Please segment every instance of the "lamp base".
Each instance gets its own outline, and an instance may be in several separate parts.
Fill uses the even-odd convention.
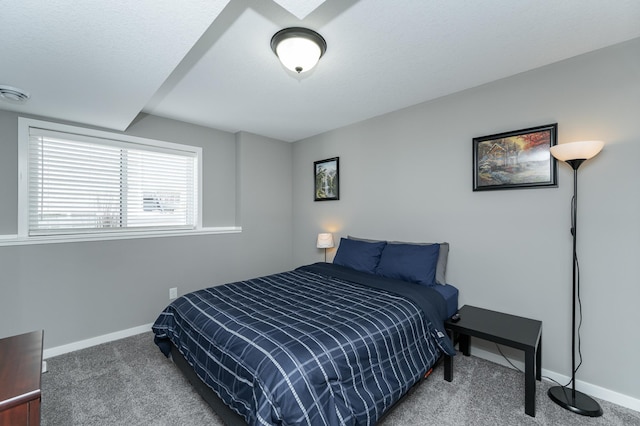
[[[603,415],[603,412],[599,404],[591,397],[581,392],[562,386],[553,386],[548,391],[548,396],[557,404],[566,409],[578,414],[591,417],[598,417]]]

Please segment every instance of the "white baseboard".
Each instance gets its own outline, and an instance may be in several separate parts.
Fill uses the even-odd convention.
[[[124,338],[151,331],[152,323],[143,325],[120,331],[107,334],[57,347],[46,349],[43,352],[43,358],[45,359],[71,352]]]
[[[640,399],[635,398],[586,382],[580,380],[576,380],[576,388],[590,396],[604,400],[636,411],[640,411]],[[495,353],[479,348],[470,347],[471,354],[480,358],[485,359],[510,368],[514,368],[498,353]],[[570,377],[548,370],[543,368],[541,374],[561,384],[569,383]],[[524,371],[524,362],[509,359],[519,369]]]

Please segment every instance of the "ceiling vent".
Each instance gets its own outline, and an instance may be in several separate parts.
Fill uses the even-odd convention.
[[[27,101],[30,97],[28,93],[18,88],[13,87],[4,85],[0,85],[0,99],[16,103],[23,103]]]

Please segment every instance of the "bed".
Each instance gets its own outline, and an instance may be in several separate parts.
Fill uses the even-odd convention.
[[[333,263],[316,263],[285,272],[196,291],[178,298],[162,311],[152,328],[156,343],[165,355],[178,355],[199,380],[247,424],[320,425],[373,425],[431,369],[443,353],[456,354],[443,327],[443,320],[450,316],[451,293],[448,300],[441,294],[446,286],[422,285],[394,277],[393,273],[375,274],[382,261],[385,242],[376,258],[363,265],[338,253]],[[374,243],[357,241],[358,251],[364,247]],[[351,246],[342,239],[341,247]]]

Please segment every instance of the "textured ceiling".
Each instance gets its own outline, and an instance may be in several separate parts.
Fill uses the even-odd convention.
[[[0,84],[19,87],[31,93],[31,99],[25,105],[0,101],[0,108],[123,131],[142,112],[230,131],[246,131],[291,142],[342,126],[499,79],[640,36],[640,0],[494,0],[485,2],[426,0],[192,0],[180,3],[172,0],[98,1],[11,0],[3,2],[3,24],[0,28]],[[320,32],[327,41],[328,50],[316,68],[298,76],[284,69],[268,46],[273,33],[287,26],[304,26]]]
[[[24,105],[0,103],[0,108],[64,119],[120,130],[126,129],[229,1],[195,0],[184,2],[147,0],[102,2],[96,1],[11,0],[2,2],[2,24],[0,28],[0,84],[18,87],[30,93],[32,98]]]

